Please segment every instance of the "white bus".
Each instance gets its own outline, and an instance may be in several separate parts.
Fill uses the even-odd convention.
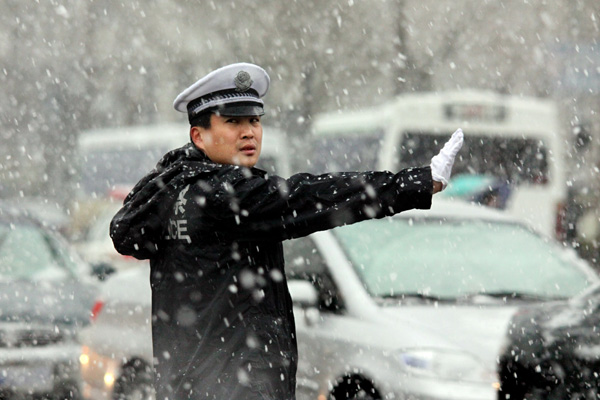
[[[561,132],[556,105],[548,100],[470,90],[466,91],[409,94],[400,96],[385,105],[354,112],[335,112],[315,116],[313,128],[314,172],[337,171],[386,170],[395,171],[409,166],[429,165],[431,157],[435,155],[458,126],[465,132],[465,142],[453,169],[453,178],[460,174],[494,176],[511,187],[505,210],[527,220],[548,236],[560,238],[563,228],[561,219],[567,194],[565,156],[565,142]]]

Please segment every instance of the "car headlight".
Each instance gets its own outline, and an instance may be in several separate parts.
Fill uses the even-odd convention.
[[[454,350],[436,349],[410,349],[401,351],[396,354],[396,358],[400,363],[403,369],[409,373],[427,378],[435,379],[450,380],[455,382],[460,381],[482,382],[494,380],[494,373],[485,368],[482,362],[474,356],[468,353]]]

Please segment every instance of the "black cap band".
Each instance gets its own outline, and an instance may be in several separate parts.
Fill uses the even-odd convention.
[[[199,114],[208,110],[208,109],[218,107],[219,109],[232,107],[238,104],[251,104],[262,107],[262,102],[259,98],[258,93],[252,89],[242,92],[230,89],[211,93],[193,100],[188,103],[187,108],[189,118],[192,118]],[[260,115],[258,114],[246,114],[249,115]]]
[[[231,103],[206,109],[199,113],[194,115],[188,114],[188,120],[191,125],[196,125],[199,118],[207,114],[213,113],[218,115],[227,116],[235,116],[239,117],[248,116],[261,116],[265,114],[263,105],[260,105],[255,103],[243,102]]]
[[[227,116],[261,116],[265,114],[263,106],[255,103],[234,103],[226,104],[217,107],[213,112],[220,115]]]

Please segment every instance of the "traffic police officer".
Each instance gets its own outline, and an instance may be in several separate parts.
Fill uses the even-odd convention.
[[[462,144],[462,132],[458,130],[429,166],[409,169],[398,172],[351,172],[319,175],[297,174],[287,179],[268,175],[254,167],[260,155],[262,140],[261,117],[264,113],[263,96],[267,93],[270,81],[267,72],[256,64],[238,63],[215,70],[185,90],[175,99],[174,108],[189,115],[191,143],[167,153],[153,170],[136,185],[111,223],[111,235],[117,250],[123,254],[150,260],[152,296],[152,327],[157,399],[291,400],[295,398],[297,350],[292,302],[287,288],[281,241],[372,218],[383,218],[411,208],[429,209],[433,192],[441,191],[449,178],[454,157]]]

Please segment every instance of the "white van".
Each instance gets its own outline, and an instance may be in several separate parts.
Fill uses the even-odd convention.
[[[164,154],[189,142],[189,124],[175,123],[101,129],[85,131],[80,134],[79,139],[80,172],[79,187],[80,197],[105,197],[122,187],[130,189],[134,184],[153,168]],[[257,167],[278,175],[286,177],[290,175],[290,164],[288,158],[289,154],[284,153],[285,145],[285,136],[282,132],[274,128],[264,127],[263,146],[260,160]]]
[[[67,230],[68,237],[77,242],[89,240],[90,231],[101,215],[112,209],[115,203],[121,204],[125,196],[142,177],[154,168],[161,157],[169,151],[182,146],[189,142],[189,123],[172,123],[113,128],[98,129],[80,132],[78,144],[78,153],[77,194],[70,208],[71,221]],[[290,153],[286,151],[286,137],[282,131],[263,125],[263,145],[260,159],[257,167],[265,170],[269,173],[285,177],[291,175]]]
[[[412,166],[429,165],[431,157],[435,155],[458,126],[465,132],[465,142],[453,169],[453,174],[492,175],[507,183],[512,189],[506,208],[508,212],[526,219],[540,231],[552,237],[561,237],[563,226],[562,219],[567,193],[565,173],[565,142],[560,132],[557,108],[553,102],[541,99],[504,95],[491,92],[470,90],[466,91],[405,94],[384,105],[354,112],[335,112],[316,116],[314,123],[314,172],[341,170],[396,170]]]

